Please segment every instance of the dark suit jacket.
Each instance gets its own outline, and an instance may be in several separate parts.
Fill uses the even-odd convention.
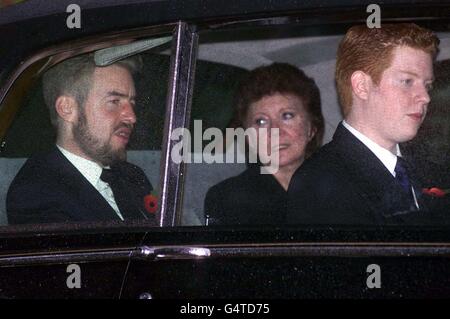
[[[289,202],[287,222],[293,224],[357,224],[374,225],[397,224],[433,224],[441,222],[443,210],[448,210],[448,201],[443,203],[443,199],[435,199],[422,193],[422,187],[433,187],[448,188],[448,170],[437,170],[432,174],[429,166],[426,170],[415,167],[413,163],[408,162],[408,174],[416,193],[420,211],[416,210],[414,206],[410,206],[411,200],[380,160],[361,142],[340,123],[331,142],[324,146],[313,156],[309,159],[296,171],[291,180],[288,192]],[[441,208],[437,209],[440,204]]]
[[[98,221],[121,221],[114,210],[102,196],[84,177],[56,147],[49,153],[34,156],[27,160],[14,179],[9,188],[6,203],[9,224],[43,223]],[[126,192],[129,219],[147,219],[154,220],[154,217],[144,210],[144,196],[151,192],[152,186],[140,168],[124,161],[117,166],[120,171],[120,179]]]
[[[278,224],[283,223],[286,211],[287,193],[273,176],[269,174],[260,174],[260,167],[252,164],[249,168],[239,175],[225,180],[210,188],[207,193],[205,200],[205,217],[208,221],[208,225],[249,225]]]

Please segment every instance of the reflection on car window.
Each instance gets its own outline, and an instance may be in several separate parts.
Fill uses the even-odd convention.
[[[153,51],[122,59],[109,65],[100,67],[95,64],[93,53],[77,56],[60,62],[36,77],[37,72],[25,72],[10,92],[0,110],[5,114],[13,114],[10,121],[1,123],[4,131],[0,161],[2,179],[0,187],[0,225],[112,221],[117,223],[143,220],[148,225],[157,225],[156,219],[159,191],[159,165],[161,154],[170,55],[157,53]],[[25,92],[23,99],[13,98],[16,91]]]
[[[234,92],[237,86],[236,78],[237,79],[248,73],[248,71],[239,67],[227,65],[202,60],[197,62],[196,76],[191,117],[189,128],[190,132],[197,130],[202,134],[209,128],[217,128],[223,132],[233,118],[233,111],[230,105],[232,105]],[[207,146],[208,141],[200,141],[199,145],[194,145],[194,136],[191,136],[191,148],[195,155],[187,162],[187,177],[185,181],[185,188],[187,191],[184,196],[183,203],[183,212],[182,219],[184,225],[197,225],[204,224],[204,217],[202,213],[203,207],[203,202],[207,191],[214,181],[218,182],[225,178],[232,168],[223,164],[214,164],[194,163],[198,159],[202,162],[201,151]],[[222,166],[222,168],[217,169],[217,166]],[[189,191],[194,188],[196,191]],[[239,172],[239,168],[235,173]]]
[[[319,88],[324,122],[323,147],[306,160],[291,178],[268,178],[269,174],[261,174],[262,157],[259,152],[256,165],[251,164],[248,157],[251,152],[251,137],[245,135],[243,153],[247,163],[237,161],[238,154],[234,153],[233,162],[227,162],[226,155],[234,146],[224,127],[205,124],[209,114],[215,114],[227,128],[247,127],[279,129],[277,150],[281,164],[302,141],[308,141],[319,132],[317,122],[313,126],[311,114],[300,114],[299,118],[306,117],[309,121],[298,123],[301,131],[295,132],[285,125],[297,117],[291,112],[296,102],[288,90],[276,89],[266,94],[262,93],[263,98],[249,99],[249,109],[239,109],[239,99],[231,100],[225,107],[222,99],[209,100],[207,105],[193,104],[192,111],[197,124],[191,123],[191,134],[203,148],[195,150],[187,170],[181,221],[186,225],[258,225],[262,224],[327,225],[442,225],[448,223],[450,176],[445,133],[449,126],[444,106],[447,78],[447,41],[441,41],[436,72],[434,76],[430,58],[434,55],[436,37],[427,29],[411,24],[397,24],[385,27],[407,32],[423,33],[424,43],[411,52],[392,52],[412,59],[408,65],[390,65],[394,70],[401,69],[409,74],[420,74],[420,79],[397,79],[411,85],[410,98],[402,100],[392,92],[392,100],[385,94],[385,103],[377,102],[372,94],[369,105],[378,109],[372,113],[370,125],[360,115],[341,107],[347,103],[344,97],[339,95],[335,85],[336,57],[339,45],[350,26],[330,32],[315,28],[299,30],[294,27],[274,28],[264,36],[256,30],[243,32],[241,37],[226,38],[227,32],[200,34],[198,69],[204,61],[215,62],[225,73],[231,68],[238,67],[246,71],[234,78],[236,85],[233,91],[224,85],[222,91],[237,97],[238,83],[244,82],[247,74],[276,63],[291,65],[311,78]],[[257,87],[263,90],[265,82],[277,82],[273,74]],[[302,110],[309,101],[300,95]],[[240,111],[244,113],[239,124],[235,120]],[[341,58],[351,49],[345,49],[340,53]],[[194,99],[201,94],[196,86]],[[403,70],[420,66],[421,70]],[[364,104],[362,99],[353,111]],[[439,34],[440,39],[447,38],[447,34]],[[196,127],[202,134],[194,136]],[[252,90],[249,83],[244,90]],[[253,122],[243,125],[242,120]],[[288,188],[288,196],[282,198]],[[393,141],[392,145],[383,141]]]

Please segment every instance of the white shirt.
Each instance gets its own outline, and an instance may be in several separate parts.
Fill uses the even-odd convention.
[[[382,147],[354,128],[344,120],[342,125],[346,128],[372,152],[383,164],[394,177],[396,176],[395,172],[395,168],[397,161],[397,156],[401,156],[400,149],[398,143],[396,146],[396,156],[388,150]]]
[[[103,168],[98,164],[94,162],[81,157],[70,152],[58,145],[56,145],[62,153],[77,169],[89,182],[103,197],[115,211],[119,218],[123,221],[124,219],[115,201],[113,192],[109,184],[101,180],[100,178]]]
[[[345,128],[347,129],[371,151],[383,164],[391,174],[392,176],[396,177],[395,169],[397,162],[397,156],[402,156],[400,150],[399,146],[400,145],[396,144],[396,155],[376,143],[360,132],[354,128],[344,120],[342,123]],[[419,208],[415,192],[413,187],[411,185],[411,188],[416,207]]]

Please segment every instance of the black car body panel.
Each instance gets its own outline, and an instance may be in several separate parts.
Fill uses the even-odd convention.
[[[155,299],[264,298],[440,298],[450,294],[450,266],[449,262],[450,246],[441,242],[448,242],[448,232],[437,232],[433,230],[400,231],[396,230],[338,230],[328,229],[304,230],[244,229],[231,231],[222,229],[202,230],[194,228],[161,229],[148,232],[143,241],[139,229],[131,233],[127,228],[128,235],[116,234],[121,229],[111,229],[101,234],[92,234],[85,230],[83,234],[59,234],[3,239],[2,254],[0,261],[2,298],[122,298],[137,299],[149,296]],[[367,267],[373,263],[383,268],[382,289],[369,289],[366,284],[368,275]],[[69,289],[66,284],[69,274],[67,267],[72,264],[78,264],[82,271],[82,289]]]

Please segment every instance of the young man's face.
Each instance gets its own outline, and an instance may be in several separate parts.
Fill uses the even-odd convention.
[[[73,131],[74,139],[78,146],[87,158],[104,165],[109,165],[117,161],[126,160],[126,148],[136,120],[134,111],[135,99],[135,89],[132,77],[128,70],[120,66],[113,65],[108,67],[100,68],[95,69],[92,80],[92,86],[86,99],[84,107],[81,107],[78,118],[78,122],[74,127]]]
[[[366,107],[364,123],[372,133],[372,138],[380,145],[388,149],[392,149],[395,144],[411,140],[416,134],[425,117],[430,99],[428,92],[431,86],[433,79],[433,69],[431,55],[421,50],[415,49],[410,47],[402,46],[394,49],[392,53],[392,61],[390,66],[382,74],[379,85],[370,82]]]

